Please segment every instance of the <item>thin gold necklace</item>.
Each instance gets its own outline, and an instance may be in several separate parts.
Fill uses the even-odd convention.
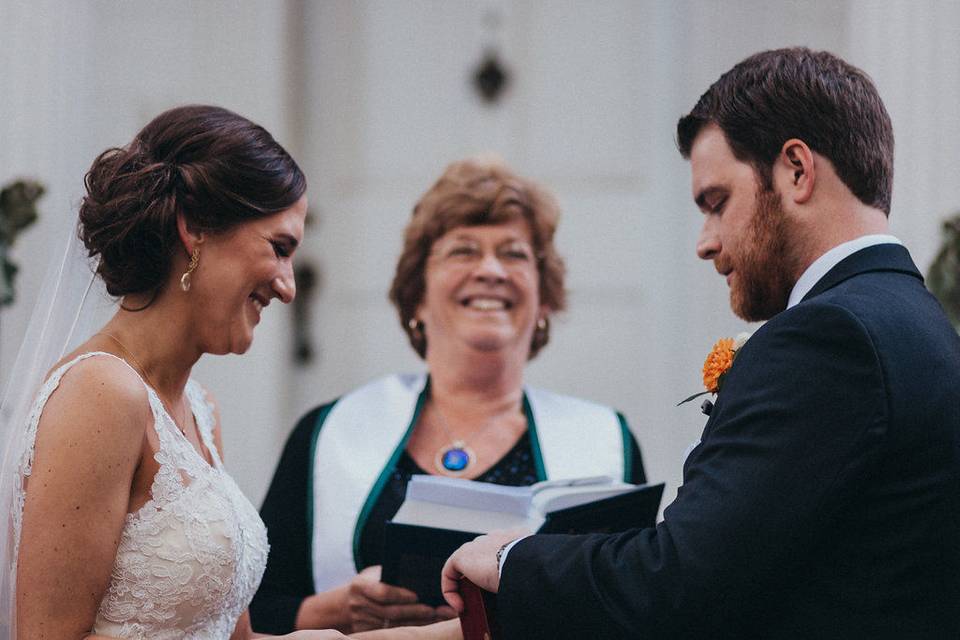
[[[93,335],[101,335],[107,337],[117,344],[132,361],[136,365],[136,369],[154,391],[169,414],[171,419],[183,435],[186,435],[185,428],[180,425],[177,421],[174,413],[169,405],[160,394],[157,386],[148,375],[145,369],[130,349],[113,334],[105,331]],[[182,420],[185,422],[185,415]]]
[[[479,459],[474,450],[461,438],[455,438],[450,431],[449,426],[437,403],[432,401],[433,409],[439,420],[437,421],[448,440],[449,444],[441,447],[437,452],[434,460],[436,469],[442,474],[461,476],[468,472],[471,466],[477,464]],[[478,438],[489,430],[498,420],[493,419],[470,436],[476,443]]]

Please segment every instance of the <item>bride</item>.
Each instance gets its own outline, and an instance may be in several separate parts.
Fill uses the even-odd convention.
[[[122,301],[113,317],[83,343],[52,366],[19,425],[12,421],[0,492],[13,516],[9,534],[0,544],[7,567],[0,579],[0,638],[185,638],[240,639],[253,637],[246,609],[263,574],[268,548],[263,522],[222,466],[219,417],[215,401],[189,374],[201,354],[245,353],[264,310],[275,299],[288,304],[295,295],[291,258],[302,237],[307,205],[305,178],[294,160],[263,128],[225,109],[190,105],[168,111],[151,121],[126,147],[107,150],[95,160],[86,178],[87,193],[80,206],[79,236],[109,294]],[[447,637],[459,633],[451,624],[424,632],[400,630],[390,637]],[[311,631],[289,635],[302,639],[344,637],[333,631]],[[52,309],[68,317],[72,310]]]

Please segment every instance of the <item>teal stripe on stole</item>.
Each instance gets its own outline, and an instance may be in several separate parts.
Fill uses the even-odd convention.
[[[526,392],[524,392],[522,398],[522,404],[527,422],[527,428],[530,438],[531,449],[533,454],[535,469],[538,481],[546,480],[547,476],[544,465],[534,417],[533,411]]]
[[[363,506],[354,530],[353,541],[353,553],[356,569],[359,574],[363,565],[360,553],[360,539],[363,528],[378,498],[393,472],[411,434],[421,414],[426,401],[429,396],[430,380],[428,376],[423,389],[418,397],[411,420],[406,431],[385,467],[382,471]]]
[[[624,482],[633,483],[635,479],[632,477],[633,465],[633,458],[632,435],[627,424],[625,417],[621,412],[615,412],[619,421],[623,443],[623,449],[624,465],[623,478]]]

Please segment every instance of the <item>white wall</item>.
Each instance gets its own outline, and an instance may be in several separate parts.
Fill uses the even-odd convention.
[[[936,255],[941,219],[960,211],[960,195],[956,189],[960,149],[956,143],[960,138],[960,64],[960,3],[947,0],[932,0],[919,4],[905,0],[889,0],[883,3],[858,0],[852,3],[848,21],[848,50],[850,58],[873,77],[893,121],[896,147],[891,229],[908,246],[921,269],[926,269]]]
[[[385,296],[411,205],[451,159],[489,149],[556,191],[564,211],[557,242],[569,266],[570,310],[556,322],[552,342],[528,370],[530,382],[608,402],[625,411],[641,441],[650,479],[669,481],[668,499],[679,482],[682,453],[705,422],[695,405],[673,406],[698,388],[701,361],[714,340],[745,328],[729,310],[726,287],[710,267],[693,256],[700,217],[690,200],[688,169],[673,147],[675,121],[722,72],[756,49],[797,44],[834,50],[873,75],[892,115],[897,138],[897,168],[892,225],[925,269],[936,247],[939,219],[960,206],[953,184],[960,124],[955,114],[960,94],[960,5],[947,1],[843,0],[838,2],[685,0],[673,2],[538,0],[383,0],[148,2],[0,0],[0,183],[23,173],[37,175],[50,185],[39,224],[25,234],[13,254],[21,263],[19,303],[0,312],[0,382],[7,377],[54,234],[74,216],[84,170],[102,148],[126,142],[151,116],[176,103],[219,103],[261,122],[296,155],[309,177],[313,224],[300,257],[321,267],[324,279],[310,319],[320,358],[308,368],[297,368],[290,360],[290,314],[272,305],[247,356],[203,359],[195,374],[222,400],[228,464],[255,503],[261,499],[284,438],[300,412],[378,374],[422,366],[409,348]],[[469,85],[469,74],[485,46],[497,45],[513,73],[513,85],[499,106],[481,105]],[[492,12],[500,15],[501,27],[493,31],[484,20]]]

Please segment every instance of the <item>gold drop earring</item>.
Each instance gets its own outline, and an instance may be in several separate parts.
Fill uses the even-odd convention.
[[[199,248],[195,248],[192,253],[189,263],[186,270],[181,277],[180,282],[181,289],[185,292],[189,291],[191,287],[191,280],[192,274],[197,267],[199,259]]]

